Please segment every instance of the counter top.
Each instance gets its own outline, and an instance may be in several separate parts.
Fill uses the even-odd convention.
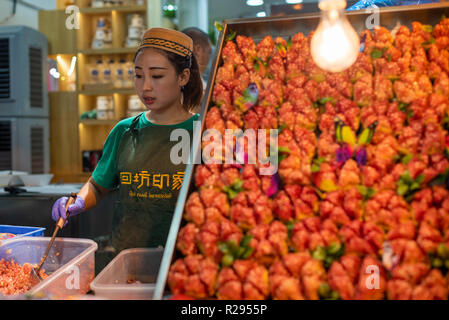
[[[83,184],[49,184],[51,185],[43,186],[30,187],[24,186],[19,186],[20,189],[26,190],[26,192],[22,192],[16,195],[12,195],[12,194],[8,192],[3,188],[0,189],[0,197],[9,196],[28,196],[51,195],[68,195],[72,192],[78,192],[82,188]]]

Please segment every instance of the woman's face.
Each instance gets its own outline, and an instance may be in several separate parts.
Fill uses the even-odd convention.
[[[189,69],[186,70],[178,76],[174,67],[165,55],[157,50],[150,48],[144,48],[137,56],[135,62],[135,85],[137,93],[140,98],[149,110],[156,110],[161,111],[168,108],[180,105],[181,87],[187,84],[189,77]]]

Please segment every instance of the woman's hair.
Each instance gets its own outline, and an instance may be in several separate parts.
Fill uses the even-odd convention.
[[[183,106],[186,110],[190,111],[197,107],[200,103],[202,98],[203,92],[203,85],[197,61],[193,53],[189,56],[185,57],[168,51],[156,48],[152,48],[165,55],[170,62],[174,67],[177,75],[180,75],[184,69],[190,69],[190,77],[188,83],[181,89],[183,93]],[[133,60],[135,62],[137,56],[143,49],[139,49],[136,53]]]

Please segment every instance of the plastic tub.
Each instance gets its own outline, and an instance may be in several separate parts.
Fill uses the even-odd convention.
[[[4,171],[0,171],[0,187],[15,186],[21,185],[23,183],[22,182],[19,177],[27,174],[27,172],[19,171],[14,171],[2,170]]]
[[[50,297],[54,299],[66,299],[72,296],[83,295],[89,291],[89,285],[95,276],[95,252],[99,246],[94,241],[87,239],[63,238],[56,238],[45,262],[43,268],[50,276],[23,295],[33,295]],[[24,237],[11,240],[0,246],[0,259],[13,260],[22,265],[25,263],[38,264],[40,261],[50,241],[51,237]]]
[[[37,227],[18,226],[6,225],[0,225],[0,233],[8,233],[15,234],[16,236],[12,238],[0,241],[0,245],[18,238],[27,236],[36,237],[43,237],[45,228]]]
[[[98,275],[90,285],[92,291],[97,295],[107,299],[126,300],[152,300],[157,276],[163,253],[163,248],[134,248],[124,250],[117,255]],[[129,280],[137,281],[141,283],[128,283]]]

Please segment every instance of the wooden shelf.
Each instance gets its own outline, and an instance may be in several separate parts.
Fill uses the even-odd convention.
[[[81,124],[88,125],[116,125],[119,120],[116,119],[112,120],[91,119],[90,119],[81,119],[80,122]]]
[[[131,5],[133,6],[121,6],[94,8],[89,7],[87,8],[80,8],[80,13],[85,14],[106,14],[112,11],[122,12],[126,13],[139,12],[146,12],[147,9],[145,5],[141,6],[135,5]]]
[[[115,94],[132,95],[136,94],[136,90],[133,88],[118,88],[116,89],[111,89],[91,90],[86,90],[80,91],[77,93],[84,95],[111,95]]]
[[[77,56],[76,71],[76,91],[66,92],[65,87],[60,86],[61,91],[48,93],[50,97],[51,135],[51,150],[60,152],[51,152],[51,170],[57,180],[62,180],[67,183],[74,182],[85,182],[91,174],[83,172],[82,155],[82,150],[102,150],[105,141],[112,128],[122,119],[127,118],[127,113],[129,96],[137,94],[135,88],[113,88],[105,86],[84,86],[88,81],[88,66],[99,60],[132,61],[138,47],[125,48],[131,15],[136,14],[142,15],[145,24],[149,27],[162,26],[161,21],[160,0],[147,0],[145,5],[118,6],[97,8],[90,7],[91,0],[56,0],[58,10],[44,11],[39,12],[39,28],[49,39],[49,55],[58,55],[67,54],[63,57],[64,63],[70,65],[72,56]],[[114,120],[86,119],[79,119],[82,114],[95,108],[98,96],[113,96],[114,105]],[[92,40],[95,35],[99,18],[106,18],[111,27],[112,35],[112,48],[102,49],[91,49]],[[79,21],[80,28],[71,30],[64,28],[54,28],[55,24],[64,25],[67,19],[65,9],[70,3],[80,8]]]
[[[130,48],[118,48],[98,49],[83,49],[78,51],[79,54],[92,55],[114,54],[125,54],[134,53],[137,51],[137,47],[134,47]]]

